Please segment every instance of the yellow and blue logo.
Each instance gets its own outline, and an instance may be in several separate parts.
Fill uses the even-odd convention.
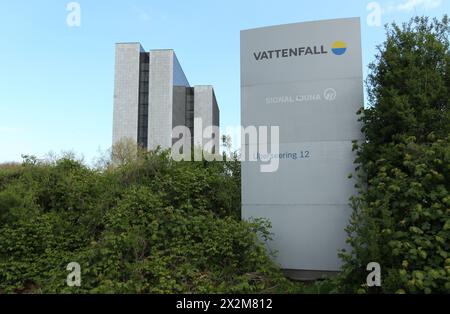
[[[336,55],[342,55],[346,52],[347,48],[347,44],[345,42],[341,41],[335,41],[332,46],[332,52]]]

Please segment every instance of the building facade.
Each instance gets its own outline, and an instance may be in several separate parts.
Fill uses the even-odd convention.
[[[214,141],[212,152],[218,152],[219,148],[220,135],[216,132],[209,132],[208,127],[219,127],[219,111],[213,87],[209,85],[200,85],[191,87],[183,71],[174,51],[170,49],[145,51],[139,43],[117,43],[116,47],[114,97],[113,128],[113,145],[124,139],[131,139],[150,151],[159,147],[164,149],[169,148],[177,141],[182,140],[188,145],[199,145],[204,143],[194,142],[194,132],[201,132],[203,141]],[[172,130],[178,126],[186,126],[190,131],[190,137],[172,134]],[[200,118],[202,122],[197,128],[193,123]]]

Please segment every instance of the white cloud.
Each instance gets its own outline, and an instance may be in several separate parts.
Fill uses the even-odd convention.
[[[134,13],[137,17],[139,21],[143,22],[147,22],[151,20],[151,15],[145,10],[136,6],[132,6],[132,9]]]
[[[25,129],[24,128],[10,127],[0,127],[0,133],[15,134],[24,133],[25,131]]]
[[[442,0],[403,0],[399,3],[395,3],[390,5],[389,4],[388,11],[392,12],[395,11],[406,12],[410,12],[416,9],[420,9],[429,10],[439,7],[442,3]]]
[[[139,19],[144,22],[151,20],[150,19],[150,15],[147,13],[143,11],[139,13]]]

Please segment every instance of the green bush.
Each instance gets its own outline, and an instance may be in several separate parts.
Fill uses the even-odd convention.
[[[386,43],[380,47],[376,62],[371,65],[371,73],[368,78],[370,107],[362,111],[363,130],[367,141],[353,144],[357,154],[356,162],[359,175],[359,194],[351,199],[354,211],[348,228],[349,240],[353,251],[343,254],[345,265],[338,281],[340,291],[353,292],[418,293],[450,292],[450,117],[449,113],[450,89],[450,66],[449,23],[446,16],[442,21],[415,18],[401,28],[394,24],[388,30]],[[382,284],[380,288],[369,288],[365,285],[367,273],[366,266],[370,262],[379,262],[382,273]]]
[[[269,237],[269,225],[264,221],[244,222],[240,220],[240,169],[238,160],[223,162],[172,162],[166,151],[151,153],[139,152],[139,157],[130,160],[117,167],[110,166],[101,170],[90,169],[72,158],[61,158],[53,162],[41,162],[27,155],[22,166],[0,172],[0,290],[9,293],[150,293],[263,292],[294,291],[298,287],[286,280],[267,254],[263,240]],[[69,272],[65,268],[72,261],[81,265],[81,287],[68,287],[65,281]]]

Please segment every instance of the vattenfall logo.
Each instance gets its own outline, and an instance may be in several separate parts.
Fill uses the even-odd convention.
[[[301,47],[280,49],[254,52],[253,55],[256,61],[267,60],[277,58],[284,58],[304,56],[313,55],[328,54],[329,52],[325,49],[324,44],[320,46],[307,46]],[[333,54],[339,56],[345,54],[347,50],[347,44],[342,41],[336,41],[331,45],[331,50]]]

